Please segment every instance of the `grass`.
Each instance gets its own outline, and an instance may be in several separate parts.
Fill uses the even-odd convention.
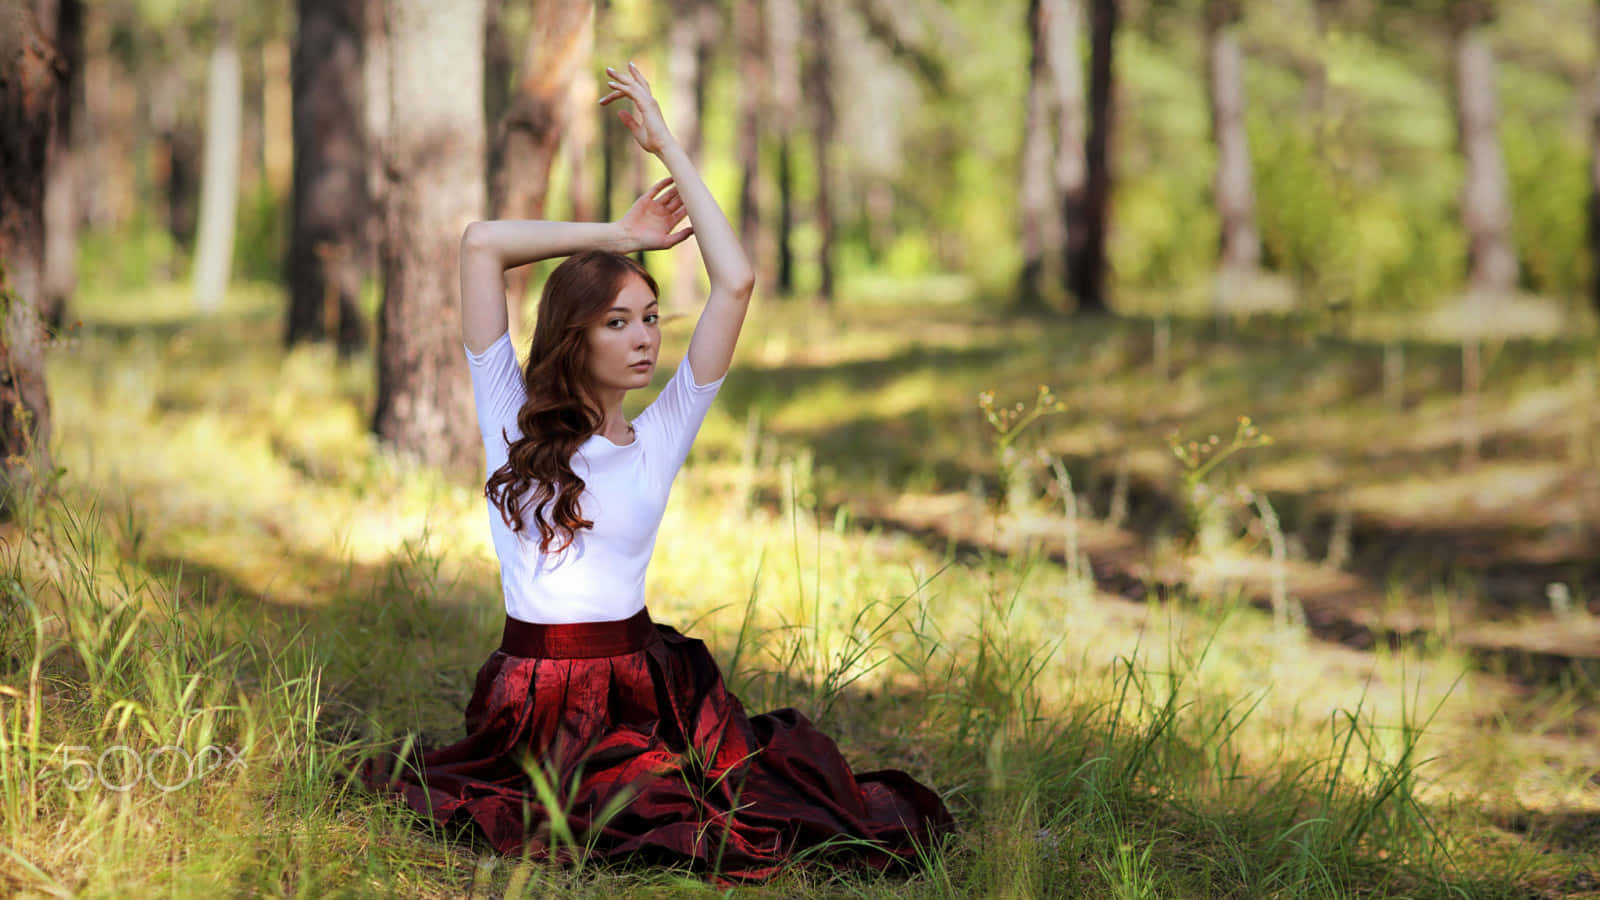
[[[1205,343],[1198,331],[1173,344],[1178,383],[1156,402],[1142,384],[1139,322],[1103,323],[1025,343],[1021,327],[954,312],[906,336],[892,308],[834,321],[764,309],[682,476],[660,533],[648,589],[653,616],[704,638],[750,710],[796,705],[837,739],[855,768],[902,767],[943,793],[962,826],[959,837],[910,876],[882,877],[801,868],[743,893],[894,896],[1274,897],[1578,895],[1596,868],[1594,759],[1571,729],[1595,711],[1595,685],[1578,677],[1532,689],[1500,678],[1443,638],[1359,651],[1329,644],[1247,602],[1237,583],[1201,595],[1181,587],[1138,604],[1099,591],[1075,553],[1057,563],[1063,525],[1092,547],[1097,521],[1051,513],[1038,533],[993,510],[997,458],[974,399],[981,388],[1024,397],[1046,376],[1070,411],[1035,425],[1041,444],[1067,465],[1040,470],[1040,497],[1069,512],[1078,495],[1045,484],[1088,484],[1082,452],[1127,440],[1130,455],[1167,453],[1159,429],[1180,421],[1191,434],[1227,420],[1212,410],[1297,371],[1302,384],[1324,385],[1332,432],[1380,412],[1355,375],[1367,351],[1356,344],[1272,357],[1245,334]],[[175,894],[487,896],[707,894],[715,889],[684,871],[555,866],[496,857],[428,833],[393,805],[349,790],[336,775],[340,756],[409,733],[434,743],[455,739],[476,668],[494,644],[502,611],[480,496],[468,479],[419,468],[378,448],[365,433],[371,365],[311,348],[282,353],[271,294],[242,291],[216,320],[191,319],[171,297],[85,299],[83,328],[50,358],[61,494],[5,525],[0,556],[0,883],[8,894],[79,896]],[[872,498],[894,494],[904,478],[982,511],[972,530],[1017,538],[944,549],[862,517]],[[1261,415],[1277,442],[1218,468],[1230,485],[1265,472],[1293,484],[1297,453],[1352,451]],[[1421,409],[1447,381],[1419,374],[1410,389]],[[1223,551],[1260,556],[1246,532],[1224,532]],[[1483,404],[1488,417],[1517,407],[1510,384]],[[1395,584],[1394,604],[1439,603]],[[136,760],[156,775],[124,791]]]

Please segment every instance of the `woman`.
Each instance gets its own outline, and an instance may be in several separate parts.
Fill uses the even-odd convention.
[[[616,223],[475,222],[464,233],[461,254],[463,332],[489,474],[485,489],[507,610],[502,646],[482,666],[466,714],[467,739],[444,749],[381,757],[362,770],[369,786],[401,792],[411,806],[442,824],[474,823],[502,853],[569,854],[581,844],[602,857],[685,863],[732,878],[765,878],[799,855],[849,855],[879,866],[910,859],[953,825],[940,797],[900,771],[853,774],[833,742],[791,708],[751,718],[729,692],[703,643],[651,622],[644,606],[645,572],[672,482],[728,369],[752,291],[753,272],[727,220],[666,124],[642,74],[631,63],[625,73],[610,69],[605,105],[626,97],[638,111],[619,114],[642,148],[661,159],[669,172]],[[683,361],[655,401],[630,424],[622,414],[625,393],[650,384],[660,342],[655,282],[624,253],[672,247],[695,233],[710,281],[710,294]],[[507,267],[568,255],[546,282],[526,369],[519,374],[510,344],[502,275]]]

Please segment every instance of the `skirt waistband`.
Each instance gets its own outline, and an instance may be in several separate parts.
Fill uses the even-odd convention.
[[[565,659],[594,658],[625,655],[644,649],[657,634],[655,626],[644,608],[626,620],[564,624],[538,624],[526,622],[507,616],[500,650],[506,654],[519,657]]]

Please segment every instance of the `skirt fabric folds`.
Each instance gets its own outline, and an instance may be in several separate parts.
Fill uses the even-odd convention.
[[[652,622],[643,610],[629,621],[537,626],[508,618],[504,642],[481,667],[465,716],[466,738],[450,746],[400,753],[393,747],[362,765],[360,775],[369,789],[401,795],[410,807],[442,826],[474,825],[499,852],[509,855],[573,854],[578,846],[601,858],[683,864],[738,880],[767,878],[796,856],[858,859],[876,867],[915,860],[917,853],[954,828],[951,816],[938,795],[899,770],[852,773],[834,742],[792,708],[752,717],[727,689],[704,643]],[[542,799],[561,811],[551,817]]]

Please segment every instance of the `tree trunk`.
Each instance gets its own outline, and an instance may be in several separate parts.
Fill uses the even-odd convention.
[[[193,282],[196,306],[203,311],[210,312],[219,308],[230,278],[238,195],[242,116],[241,69],[234,24],[225,14],[218,30],[208,69],[205,144]]]
[[[589,25],[580,36],[581,46],[577,54],[585,63],[577,67],[569,84],[567,124],[562,146],[569,172],[568,193],[572,221],[593,221],[597,220],[598,192],[592,164],[601,123],[610,110],[598,106],[598,82],[587,64],[593,57],[595,18],[591,15]]]
[[[1045,307],[1046,263],[1060,242],[1056,213],[1057,205],[1054,185],[1052,120],[1054,91],[1049,83],[1048,47],[1045,34],[1049,17],[1056,13],[1051,0],[1030,0],[1027,19],[1030,54],[1019,189],[1020,238],[1023,260],[1017,291],[1017,305],[1025,311],[1039,311]]]
[[[1469,289],[1499,294],[1516,289],[1518,266],[1511,238],[1512,214],[1506,169],[1497,133],[1498,123],[1494,57],[1475,4],[1468,4],[1458,23],[1455,52],[1458,127],[1466,171],[1462,194],[1462,215],[1469,242]]]
[[[0,310],[0,489],[0,511],[10,514],[19,496],[43,484],[50,471],[50,413],[43,360],[44,334],[37,312],[45,287],[45,201],[47,172],[58,91],[62,90],[60,60],[39,26],[35,12],[25,0],[0,0]]]
[[[1208,0],[1207,11],[1209,96],[1217,155],[1217,168],[1214,185],[1215,197],[1221,225],[1219,259],[1219,268],[1225,277],[1251,274],[1257,270],[1260,259],[1260,243],[1255,221],[1252,166],[1245,124],[1245,96],[1242,53],[1235,32],[1240,11],[1233,0]]]
[[[799,47],[801,24],[798,0],[765,0],[768,37],[770,46],[772,117],[776,124],[778,147],[777,187],[779,198],[779,214],[775,238],[777,261],[774,289],[777,295],[787,297],[794,295],[794,256],[792,242],[794,222],[793,152],[794,128],[800,105]]]
[[[740,183],[738,227],[741,245],[755,264],[757,273],[770,273],[769,252],[765,245],[761,218],[760,137],[767,84],[766,43],[764,36],[764,25],[760,0],[735,0],[734,21],[738,51],[738,72],[737,152],[740,171]]]
[[[1057,122],[1054,175],[1054,188],[1059,218],[1059,243],[1052,248],[1068,265],[1081,250],[1085,237],[1083,224],[1086,220],[1088,167],[1086,155],[1086,118],[1083,67],[1079,46],[1082,29],[1082,8],[1080,0],[1046,0],[1055,12],[1044,24],[1045,55],[1050,84],[1054,87],[1054,109]],[[1071,274],[1070,269],[1062,275],[1064,283],[1070,284]]]
[[[387,10],[390,108],[395,112],[389,123],[385,157],[391,180],[384,194],[385,234],[380,256],[385,291],[378,329],[378,380],[374,430],[385,443],[428,464],[466,466],[481,460],[467,369],[462,355],[458,303],[458,247],[463,227],[483,214],[485,128],[482,117],[484,0],[390,0]]]
[[[84,57],[83,13],[81,0],[36,0],[37,20],[46,40],[54,44],[63,81],[57,92],[47,165],[44,201],[45,235],[42,290],[38,305],[40,318],[52,331],[59,331],[64,321],[66,307],[76,287],[77,225],[79,208],[79,112],[83,107],[83,69]]]
[[[585,36],[591,27],[593,10],[590,0],[535,0],[532,26],[524,51],[517,88],[510,100],[495,137],[499,169],[491,174],[490,200],[494,218],[537,219],[545,217],[550,171],[566,130],[571,80],[588,65]],[[520,325],[525,292],[531,271],[525,266],[507,272],[507,300],[513,329]]]
[[[1082,222],[1069,223],[1069,238],[1075,224],[1081,232],[1082,242],[1069,241],[1068,256],[1069,288],[1076,299],[1079,313],[1105,313],[1109,311],[1105,288],[1107,268],[1105,252],[1109,219],[1111,180],[1109,148],[1113,123],[1113,50],[1121,0],[1090,0],[1091,50],[1089,92],[1090,125],[1086,148],[1087,177]]]
[[[832,168],[829,158],[836,128],[836,113],[832,95],[832,35],[828,15],[827,0],[808,0],[806,29],[808,33],[809,52],[803,78],[811,114],[813,160],[816,182],[814,217],[819,237],[818,255],[819,277],[817,300],[823,304],[831,304],[834,298],[833,256],[835,231],[831,192]]]
[[[285,338],[287,344],[336,338],[341,355],[361,349],[366,339],[358,303],[365,268],[362,249],[363,232],[369,217],[363,37],[366,25],[366,0],[300,0],[298,29],[292,64],[294,159],[291,233],[288,266],[290,300]]]
[[[716,14],[714,8],[705,0],[672,0],[668,33],[668,91],[672,105],[671,130],[693,161],[700,162],[703,148],[702,109],[708,67],[704,65],[709,29]],[[701,266],[697,242],[687,242],[671,255],[672,275],[665,301],[678,311],[696,308]]]

